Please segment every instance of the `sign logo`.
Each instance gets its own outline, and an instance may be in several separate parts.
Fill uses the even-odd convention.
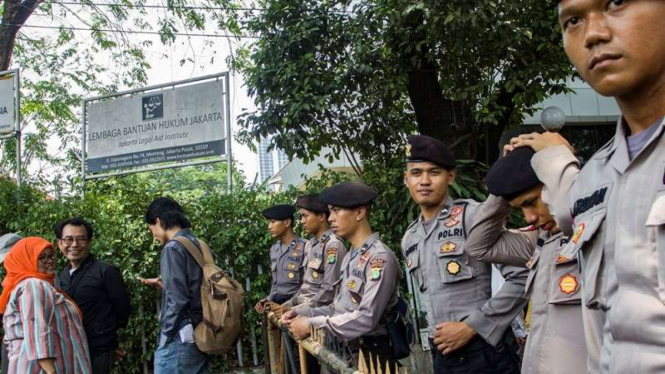
[[[158,93],[160,94],[147,95],[142,98],[142,110],[143,108],[142,117],[143,121],[163,118],[163,93]]]

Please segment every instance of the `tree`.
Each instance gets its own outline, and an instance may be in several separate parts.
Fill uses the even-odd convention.
[[[422,1],[374,0],[358,2],[315,0],[280,0],[265,2],[263,11],[245,24],[247,29],[261,37],[238,58],[236,68],[244,74],[250,95],[254,98],[257,111],[243,113],[241,134],[245,142],[272,135],[275,145],[286,150],[288,154],[310,161],[325,146],[331,146],[336,154],[345,150],[358,152],[363,159],[401,156],[405,135],[416,132],[436,137],[453,146],[458,157],[490,161],[497,155],[499,138],[505,128],[520,123],[525,113],[533,113],[535,105],[547,96],[565,91],[565,80],[571,73],[560,43],[554,8],[541,0],[510,0],[490,1],[474,0]]]
[[[153,42],[145,33],[155,33],[163,44],[173,43],[178,36],[193,30],[203,30],[212,23],[218,27],[220,33],[239,35],[237,4],[221,0],[212,0],[194,3],[187,0],[170,0],[160,13],[150,12],[154,6],[141,0],[125,0],[98,2],[88,0],[50,1],[5,1],[1,8],[3,19],[0,29],[0,60],[3,70],[12,66],[21,68],[23,156],[24,175],[30,170],[27,180],[45,185],[60,184],[65,180],[72,182],[73,173],[79,170],[81,157],[80,138],[80,110],[83,97],[112,93],[124,89],[145,85],[150,66],[143,52]],[[0,173],[8,174],[15,169],[15,140],[1,142]],[[34,22],[28,22],[33,17],[40,17]],[[181,64],[194,61],[182,60]]]

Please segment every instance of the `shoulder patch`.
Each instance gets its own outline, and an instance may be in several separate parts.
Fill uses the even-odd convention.
[[[373,280],[379,280],[381,277],[382,269],[384,268],[386,261],[383,259],[373,259],[370,263],[370,279]]]
[[[337,246],[332,245],[326,249],[326,253],[327,263],[330,264],[334,264],[336,263],[338,250]]]

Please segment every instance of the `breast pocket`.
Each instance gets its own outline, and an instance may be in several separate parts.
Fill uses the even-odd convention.
[[[313,264],[311,259],[306,269],[306,272],[308,281],[314,284],[320,284],[323,282],[324,276],[323,266],[314,262]]]
[[[353,310],[358,309],[359,305],[361,302],[364,289],[364,280],[361,278],[356,276],[352,276],[344,280],[344,284],[341,285],[348,290],[349,297],[348,304]]]
[[[439,248],[437,250],[437,261],[442,283],[452,283],[472,278],[473,276],[473,268],[469,266],[469,262],[468,258],[464,252],[464,244],[460,241],[448,240],[439,244]]]
[[[284,264],[284,275],[283,279],[285,283],[300,283],[301,273],[300,268],[301,264],[296,262],[289,261]]]
[[[654,249],[658,258],[658,290],[661,301],[665,303],[665,193],[661,193],[661,194],[652,205],[646,222],[647,230],[647,237],[649,245]]]
[[[582,290],[584,299],[587,305],[594,309],[607,307],[606,302],[603,297],[603,281],[601,278],[601,266],[603,255],[603,234],[601,229],[606,216],[606,209],[602,209],[585,216],[576,218],[576,224],[570,247],[562,252],[562,255],[565,251],[565,257],[574,258],[581,250],[581,267],[583,270],[583,280],[584,286]]]
[[[570,258],[559,256],[555,264],[552,268],[548,298],[549,304],[581,304],[581,283],[578,263],[576,258]]]

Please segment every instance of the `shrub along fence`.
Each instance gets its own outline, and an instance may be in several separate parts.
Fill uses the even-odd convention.
[[[158,276],[160,247],[153,239],[143,221],[143,215],[148,204],[157,196],[172,196],[183,205],[193,225],[193,231],[210,245],[219,266],[232,270],[235,277],[247,287],[246,302],[245,331],[237,351],[212,360],[212,372],[224,372],[240,367],[248,367],[263,364],[264,356],[259,317],[252,306],[269,292],[270,278],[263,269],[269,269],[268,250],[273,242],[267,232],[267,224],[260,212],[267,206],[278,203],[292,203],[300,192],[294,189],[279,193],[269,192],[261,187],[238,186],[229,194],[213,188],[181,188],[177,189],[157,173],[109,179],[89,184],[84,197],[75,196],[54,200],[39,190],[29,186],[18,189],[12,181],[6,178],[0,178],[0,234],[15,232],[25,236],[42,236],[55,243],[53,228],[57,222],[75,215],[91,221],[96,232],[90,250],[95,256],[116,266],[121,270],[131,297],[134,313],[127,328],[121,330],[121,346],[127,350],[127,355],[115,369],[116,374],[135,374],[151,372],[151,357],[156,347],[158,328],[159,291],[141,284],[136,278]],[[416,214],[416,208],[411,202],[402,182],[402,166],[398,164],[389,167],[367,168],[362,180],[376,188],[380,194],[372,210],[372,222],[375,230],[381,233],[385,242],[399,254],[399,243],[403,233]],[[461,173],[454,188],[455,194],[478,199],[484,198],[477,174],[483,167],[473,162],[462,163]],[[315,192],[332,183],[354,178],[350,175],[324,171],[318,179],[308,181],[306,189]],[[60,257],[57,269],[64,268],[65,259]]]

